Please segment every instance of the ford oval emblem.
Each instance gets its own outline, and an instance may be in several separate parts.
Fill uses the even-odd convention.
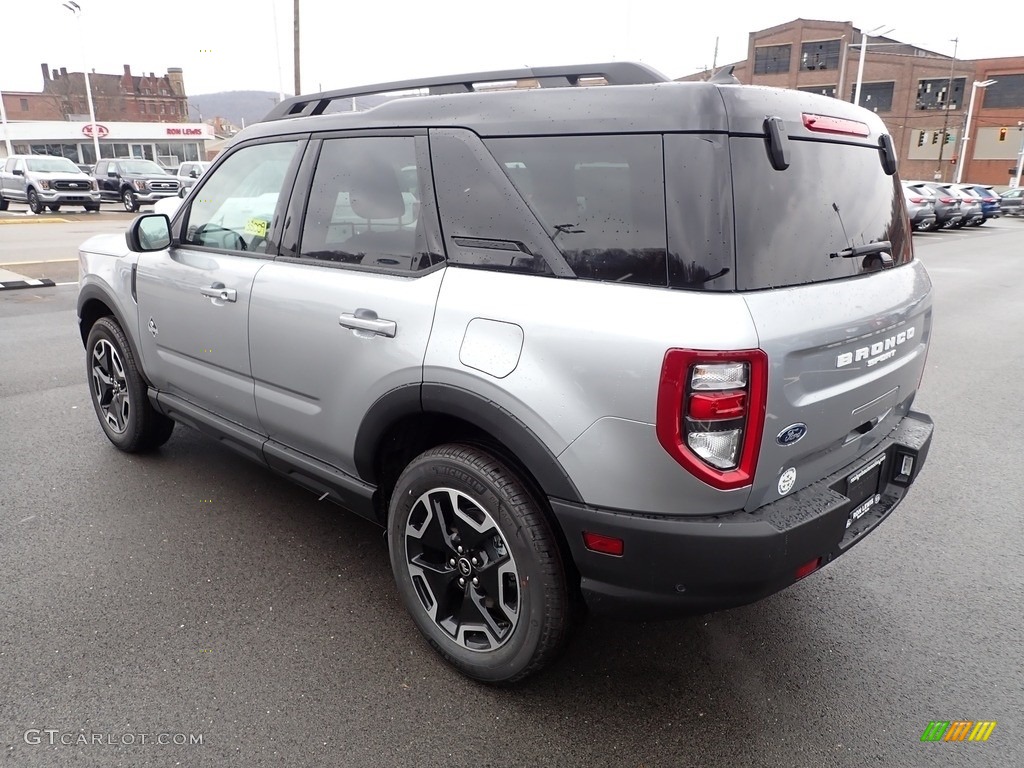
[[[776,440],[779,445],[788,446],[794,444],[804,437],[807,431],[806,425],[802,423],[796,423],[785,428],[778,434]]]

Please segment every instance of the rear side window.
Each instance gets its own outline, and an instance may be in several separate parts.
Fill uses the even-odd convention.
[[[639,284],[665,286],[668,280],[662,140],[660,135],[619,135],[611,136],[572,136],[489,139],[485,143],[536,215],[576,276],[581,278]]]
[[[414,137],[356,137],[325,140],[317,163],[302,232],[300,257],[357,266],[412,271],[424,269],[443,261],[438,248],[430,248],[421,218],[424,185],[418,169]]]
[[[832,142],[790,140],[790,166],[779,172],[770,167],[763,137],[733,137],[730,142],[732,158],[736,237],[736,289],[751,290],[811,283],[853,276],[877,269],[878,259],[864,257],[842,258],[842,250],[885,240],[891,242],[891,254],[896,266],[910,261],[912,254],[902,191],[898,177],[884,174],[877,148]]]

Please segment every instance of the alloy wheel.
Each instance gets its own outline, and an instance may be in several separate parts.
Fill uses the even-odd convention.
[[[93,348],[91,372],[92,384],[92,393],[98,405],[104,421],[113,432],[120,434],[127,429],[131,408],[127,382],[123,363],[117,351],[109,341],[101,338]]]
[[[504,645],[513,634],[520,618],[519,574],[514,557],[496,522],[484,508],[467,494],[448,488],[436,488],[425,493],[412,505],[405,527],[405,559],[418,601],[431,620],[453,641],[466,650],[483,652],[492,651]]]

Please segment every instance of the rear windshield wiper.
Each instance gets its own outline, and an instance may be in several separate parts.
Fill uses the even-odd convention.
[[[883,253],[891,254],[892,246],[891,241],[885,240],[878,241],[858,246],[852,246],[829,254],[829,258],[853,258],[861,256],[872,255]]]

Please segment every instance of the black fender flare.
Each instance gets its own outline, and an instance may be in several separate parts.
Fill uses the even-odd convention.
[[[437,383],[426,383],[397,388],[379,398],[367,412],[359,428],[354,447],[354,461],[359,477],[368,482],[377,484],[374,460],[381,439],[390,427],[409,415],[436,414],[454,417],[476,426],[493,436],[529,471],[545,495],[578,503],[583,501],[576,487],[555,456],[536,434],[513,414],[485,397],[460,387]]]
[[[77,300],[76,310],[79,326],[80,335],[85,347],[87,340],[87,335],[82,327],[82,310],[90,300],[97,300],[105,305],[124,331],[137,367],[145,380],[149,383],[148,378],[143,369],[143,361],[134,336],[134,329],[127,322],[117,304],[106,290],[94,283],[81,288]]]

